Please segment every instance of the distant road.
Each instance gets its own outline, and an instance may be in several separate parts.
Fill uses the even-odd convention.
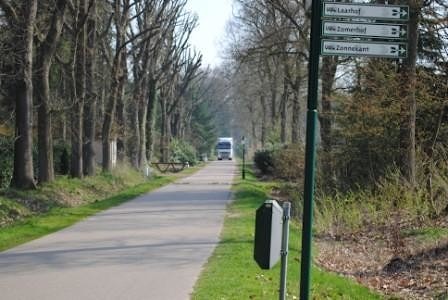
[[[188,299],[194,284],[204,264],[218,242],[226,207],[231,195],[230,186],[236,169],[234,163],[225,161],[211,163],[203,169],[191,176],[119,206],[100,213],[66,229],[7,251],[0,253],[0,300],[24,300],[58,300],[72,299],[80,300],[111,300],[116,299],[177,300]]]

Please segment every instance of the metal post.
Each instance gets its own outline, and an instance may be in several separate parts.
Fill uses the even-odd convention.
[[[310,296],[311,253],[312,237],[312,224],[314,193],[315,169],[315,159],[316,151],[315,146],[316,138],[317,116],[317,104],[318,88],[319,70],[320,42],[321,20],[321,0],[312,0],[311,15],[310,53],[308,87],[307,114],[306,144],[305,165],[304,198],[302,240],[301,268],[300,291],[300,300],[308,300]]]
[[[243,135],[242,140],[243,151],[242,156],[243,161],[242,170],[242,178],[244,181],[245,177],[245,138]]]
[[[288,255],[289,237],[289,228],[290,210],[291,204],[288,202],[283,202],[283,219],[282,234],[281,257],[281,266],[280,287],[280,291],[279,300],[285,300],[286,296],[287,286],[286,287],[287,279],[287,259]]]

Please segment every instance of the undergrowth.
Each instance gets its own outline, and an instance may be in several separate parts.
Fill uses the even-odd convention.
[[[426,187],[418,186],[414,188],[402,180],[398,174],[394,173],[378,182],[374,188],[366,189],[358,189],[346,192],[336,192],[332,194],[325,194],[317,192],[314,209],[315,218],[314,229],[316,234],[330,235],[336,237],[355,234],[361,231],[368,231],[374,228],[383,228],[391,225],[398,226],[403,226],[407,225],[417,227],[425,226],[434,220],[443,216],[448,200],[434,202],[428,195]],[[301,216],[303,198],[297,185],[283,184],[282,189],[294,203],[295,217]]]
[[[140,184],[144,182],[145,178],[138,172],[129,167],[123,165],[116,169],[111,173],[102,173],[96,176],[92,176],[81,179],[64,176],[58,176],[54,182],[39,185],[36,190],[20,190],[9,188],[0,191],[0,227],[7,225],[30,216],[47,212],[53,208],[60,207],[73,207],[90,203],[99,199],[107,197],[126,188]]]

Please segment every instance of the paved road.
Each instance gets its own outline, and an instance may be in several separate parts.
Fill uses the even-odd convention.
[[[214,162],[195,174],[170,185],[94,216],[69,228],[5,252],[0,253],[0,299],[5,300],[25,299],[54,300],[72,299],[81,300],[120,299],[171,300],[188,299],[200,271],[218,241],[226,206],[230,197],[230,186],[235,170],[235,165],[231,162]]]

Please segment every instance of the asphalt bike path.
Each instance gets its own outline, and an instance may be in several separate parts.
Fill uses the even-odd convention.
[[[63,230],[9,250],[0,253],[0,300],[63,300],[67,299],[86,300],[116,299],[149,300],[176,300],[189,299],[195,283],[203,266],[218,242],[226,208],[231,196],[231,183],[236,171],[235,163],[229,161],[211,162],[195,174],[118,206],[102,212]]]

